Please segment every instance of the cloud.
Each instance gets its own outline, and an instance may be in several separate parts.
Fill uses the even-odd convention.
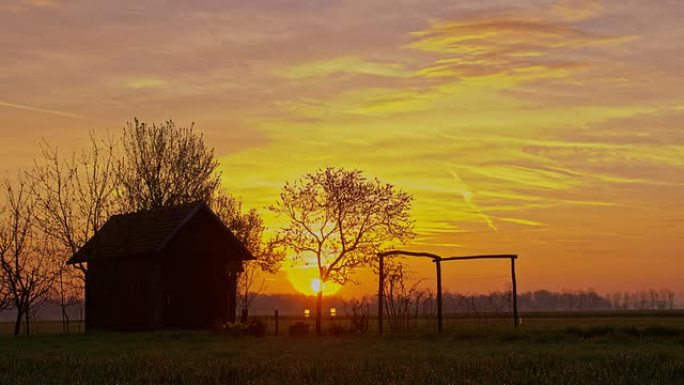
[[[125,83],[127,87],[133,89],[137,89],[156,88],[164,86],[168,83],[166,80],[153,78],[139,78],[130,80]]]
[[[546,78],[567,77],[576,70],[584,67],[583,61],[573,55],[573,51],[593,46],[621,44],[633,40],[634,36],[608,36],[589,32],[563,21],[543,19],[525,12],[524,12],[456,20],[444,20],[433,23],[429,29],[412,33],[416,39],[407,46],[411,48],[444,55],[433,64],[422,69],[419,74],[428,77],[445,77],[462,78],[488,76],[503,74],[523,80]]]
[[[325,78],[347,74],[356,75],[367,75],[385,77],[407,77],[412,76],[412,72],[405,69],[401,64],[393,63],[384,63],[368,61],[358,57],[350,56],[344,56],[329,60],[307,63],[293,66],[279,72],[282,76],[289,79]]]
[[[23,3],[31,6],[38,7],[50,7],[55,6],[58,2],[58,0],[23,0]]]
[[[457,186],[457,192],[462,195],[463,199],[469,207],[483,219],[492,230],[497,231],[497,227],[489,216],[483,212],[481,208],[476,205],[473,199],[473,193],[469,187],[465,183],[459,175],[455,171],[451,170],[450,171],[456,182]]]
[[[563,20],[572,22],[583,21],[599,16],[605,11],[605,5],[599,0],[563,0],[550,4],[550,12],[554,15],[556,15]]]
[[[36,138],[48,135],[67,147],[89,129],[117,128],[134,115],[150,120],[196,121],[220,154],[225,186],[244,199],[247,207],[261,209],[274,202],[283,183],[324,165],[357,168],[401,187],[417,197],[414,208],[420,248],[471,253],[517,250],[525,257],[526,274],[550,277],[551,285],[564,276],[551,269],[558,260],[574,260],[585,252],[593,260],[611,253],[615,261],[679,257],[683,187],[684,147],[681,125],[684,102],[682,3],[673,1],[659,3],[579,0],[484,0],[476,2],[433,0],[304,1],[276,0],[245,2],[211,0],[142,2],[136,1],[72,0],[41,8],[15,0],[0,4],[0,33],[0,45],[6,48],[0,68],[0,84],[18,105],[5,100],[0,123],[13,137],[0,143],[1,150],[30,153]],[[68,111],[87,111],[88,119],[64,123],[55,116],[76,116]],[[265,211],[269,228],[282,224]]]
[[[60,111],[24,105],[19,104],[0,101],[0,107],[4,107],[23,110],[55,115],[67,117],[72,118],[82,118],[82,116],[76,114]]]

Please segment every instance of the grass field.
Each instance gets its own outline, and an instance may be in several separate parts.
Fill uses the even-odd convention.
[[[14,338],[6,335],[0,336],[0,384],[318,384],[337,384],[354,385],[388,383],[401,384],[684,384],[684,319],[681,314],[667,315],[569,315],[548,314],[525,318],[520,331],[501,325],[484,327],[470,320],[452,319],[447,332],[438,336],[429,331],[404,335],[347,335],[339,337],[234,337],[224,334],[177,332],[142,333],[96,333],[65,335],[43,333],[37,336]]]

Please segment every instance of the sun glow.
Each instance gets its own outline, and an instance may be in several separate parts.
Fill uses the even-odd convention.
[[[307,267],[295,267],[291,268],[286,271],[288,280],[294,289],[303,294],[310,295],[314,295],[322,291],[325,296],[337,294],[342,287],[342,286],[333,282],[322,282],[318,276],[317,268],[305,266]]]

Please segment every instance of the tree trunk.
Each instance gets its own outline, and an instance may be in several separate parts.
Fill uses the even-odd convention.
[[[68,314],[66,308],[67,308],[66,301],[64,294],[63,271],[64,270],[60,270],[59,280],[60,298],[60,304],[62,315],[62,333],[69,333],[69,319]]]
[[[31,333],[30,332],[30,309],[29,309],[24,312],[25,316],[25,328],[26,334],[28,337]]]
[[[69,318],[66,305],[64,302],[59,306],[61,306],[62,316],[62,329],[63,333],[69,333]]]
[[[322,319],[322,303],[323,297],[322,286],[319,291],[318,290],[316,305],[316,319],[315,330],[317,335],[322,335],[321,323]]]
[[[17,314],[15,322],[14,331],[14,336],[18,336],[20,334],[21,326],[21,321],[23,317],[23,313],[18,307],[17,309]]]

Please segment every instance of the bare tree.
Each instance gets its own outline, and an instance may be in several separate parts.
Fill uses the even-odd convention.
[[[395,332],[408,331],[410,326],[410,321],[412,317],[417,320],[420,307],[426,292],[418,289],[422,280],[418,280],[412,284],[409,284],[412,275],[405,265],[399,261],[386,261],[384,267],[385,273],[384,303],[390,329]]]
[[[185,128],[177,127],[173,121],[150,125],[136,119],[124,128],[122,139],[123,157],[117,162],[117,168],[119,201],[124,211],[134,211],[187,203],[199,200],[210,202],[220,187],[220,174],[218,170],[218,162],[214,157],[213,149],[209,149],[205,144],[202,136],[195,133],[192,126]]]
[[[30,317],[36,307],[44,301],[58,273],[55,269],[55,264],[51,259],[54,254],[48,238],[39,233],[35,228],[35,214],[37,203],[30,184],[21,176],[14,187],[8,180],[4,184],[6,195],[6,209],[0,224],[0,266],[7,281],[7,287],[12,304],[17,313],[14,330],[15,335],[20,334],[22,318],[25,320],[26,333],[30,334]]]
[[[375,262],[375,255],[382,247],[391,247],[393,243],[403,243],[413,236],[413,223],[409,214],[412,196],[378,180],[365,178],[361,171],[329,167],[306,175],[292,183],[286,183],[280,195],[280,200],[271,208],[276,214],[284,216],[289,220],[289,225],[279,231],[279,241],[294,252],[298,261],[316,264],[322,287],[328,280],[343,284],[349,279],[351,271],[360,266],[371,265]],[[319,289],[316,308],[316,333],[321,334],[322,290]]]
[[[45,141],[42,145],[42,157],[36,160],[31,174],[37,199],[36,221],[40,229],[52,239],[62,258],[55,259],[60,269],[58,284],[54,289],[53,297],[59,302],[62,310],[63,331],[67,332],[69,328],[68,306],[78,303],[82,301],[86,267],[83,263],[72,266],[65,266],[66,259],[77,252],[95,233],[104,223],[111,214],[117,211],[113,199],[116,186],[115,169],[115,145],[113,139],[99,140],[91,133],[89,147],[75,152],[66,157],[60,156],[57,149]]]
[[[117,209],[114,205],[113,194],[116,188],[115,161],[115,145],[112,139],[99,140],[91,133],[89,147],[73,153],[68,157],[60,157],[57,149],[44,142],[42,148],[42,158],[36,161],[32,174],[34,180],[39,206],[37,218],[42,229],[72,254],[76,253],[94,234]],[[85,271],[85,266],[78,265],[79,270]]]
[[[370,313],[370,300],[365,296],[360,299],[354,298],[344,304],[345,312],[350,318],[350,331],[364,334],[368,332]],[[348,307],[350,311],[346,311]]]
[[[279,248],[276,242],[268,241],[264,239],[265,226],[261,217],[256,210],[243,211],[241,201],[221,190],[212,201],[212,207],[217,214],[242,242],[256,259],[252,261],[246,261],[243,265],[244,271],[238,275],[237,290],[238,300],[242,315],[242,321],[246,321],[246,317],[249,309],[255,299],[265,288],[265,280],[263,273],[276,273],[280,267],[281,263],[285,256],[284,252]]]
[[[11,301],[8,277],[0,262],[0,312],[11,308]],[[7,223],[5,223],[5,216],[6,210],[4,202],[0,202],[0,234],[4,233]],[[0,243],[0,261],[4,261],[4,257],[7,252],[4,247]]]
[[[5,276],[4,272],[0,269],[0,312],[11,308],[9,285],[8,281]]]

